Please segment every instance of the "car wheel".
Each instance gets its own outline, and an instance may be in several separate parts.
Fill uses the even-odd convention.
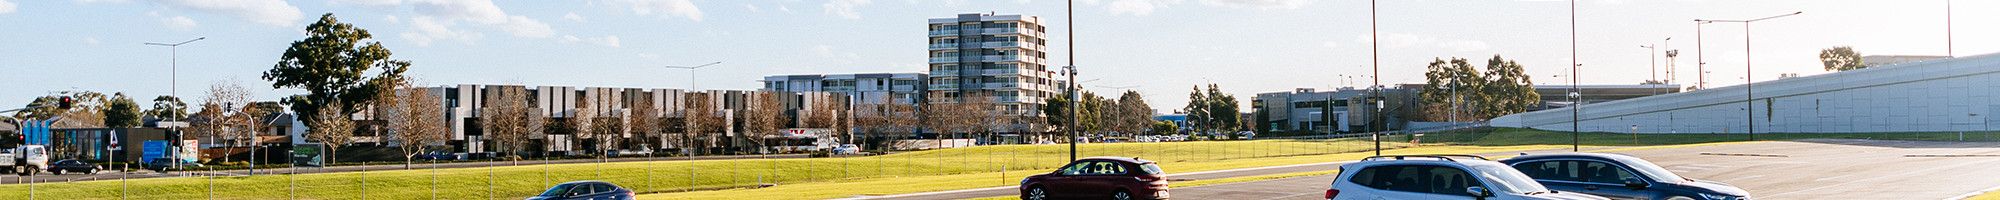
[[[1131,200],[1132,196],[1129,192],[1121,190],[1117,191],[1112,194],[1112,199],[1115,200]]]
[[[1035,186],[1030,188],[1027,192],[1023,193],[1021,199],[1026,200],[1048,200],[1048,193],[1044,188],[1039,186]]]
[[[60,169],[53,169],[55,170],[51,170],[51,173],[55,175],[62,175],[64,172],[64,170]]]

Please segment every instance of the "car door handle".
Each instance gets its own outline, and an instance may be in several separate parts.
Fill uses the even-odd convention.
[[[1585,186],[1584,189],[1589,190],[1595,190],[1600,189],[1596,186]]]

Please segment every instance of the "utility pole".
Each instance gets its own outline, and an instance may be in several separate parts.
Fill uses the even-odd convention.
[[[1068,105],[1070,113],[1069,116],[1069,123],[1066,124],[1066,131],[1069,135],[1070,161],[1075,161],[1077,156],[1077,142],[1078,133],[1076,129],[1079,115],[1078,106],[1081,102],[1076,92],[1078,85],[1076,81],[1075,51],[1074,46],[1075,37],[1074,14],[1074,0],[1070,0],[1066,5],[1066,22],[1070,28],[1067,32],[1069,39],[1067,40],[1068,56],[1068,65],[1065,67],[1069,77],[1067,95],[1069,99]]]
[[[1754,99],[1755,101],[1752,85],[1754,82],[1751,63],[1750,28],[1750,23],[1753,22],[1783,17],[1802,14],[1802,11],[1792,13],[1748,20],[1704,20],[1708,22],[1736,22],[1743,23],[1745,31],[1745,53],[1746,73],[1744,77],[1745,81],[1746,100],[1745,104],[1747,132],[1750,140],[1755,140]],[[1705,21],[1698,19],[1696,21]]]
[[[1378,99],[1383,98],[1381,93],[1379,73],[1379,47],[1376,4],[1377,6],[1377,0],[1370,0],[1370,25],[1371,32],[1370,36],[1371,48],[1372,76],[1373,82],[1370,87],[1374,94],[1373,96]],[[1377,119],[1371,121],[1369,127],[1373,129],[1373,124],[1378,123],[1383,123],[1383,129],[1386,130],[1386,120],[1382,115],[1382,109],[1381,100],[1376,100],[1378,111],[1369,117]],[[1381,130],[1372,130],[1371,136],[1375,144],[1375,156],[1381,156],[1381,143],[1380,134]]]
[[[1578,69],[1581,65],[1577,61],[1577,42],[1576,19],[1575,0],[1570,0],[1570,22],[1572,50],[1572,60],[1571,89],[1578,91],[1571,93],[1571,96],[1578,96],[1574,94],[1581,93],[1577,86],[1579,74],[1577,73]],[[1579,116],[1582,99],[1580,97],[1573,101],[1571,106],[1572,114],[1572,120],[1573,152],[1580,151],[1580,120]]]
[[[1710,23],[1699,19],[1695,19],[1695,24],[1697,28],[1697,78],[1696,88],[1702,89],[1706,89],[1705,82],[1706,84],[1705,77],[1709,71],[1705,70],[1705,56],[1703,46],[1702,25]]]
[[[1951,0],[1946,0],[1946,7],[1945,11],[1946,19],[1945,24],[1946,22],[1947,48],[1947,57],[1955,57],[1952,38],[1952,11]]]

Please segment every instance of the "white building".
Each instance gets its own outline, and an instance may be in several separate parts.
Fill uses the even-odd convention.
[[[963,14],[950,18],[933,18],[928,20],[928,67],[929,73],[928,90],[936,94],[930,99],[948,101],[957,100],[964,95],[977,95],[981,98],[990,98],[1002,106],[996,107],[1008,112],[1029,115],[1037,115],[1044,98],[1059,95],[1059,82],[1055,80],[1056,75],[1046,63],[1045,28],[1038,16],[978,14]]]
[[[2000,119],[1993,117],[2000,112],[2000,55],[1989,54],[1977,56],[1923,61],[1877,66],[1857,70],[1761,82],[1746,88],[1742,85],[1581,105],[1579,128],[1583,131],[1610,132],[1629,132],[1654,133],[1745,133],[1754,121],[1756,133],[1785,132],[1835,133],[1848,132],[1936,132],[1994,130],[1990,124]],[[1552,109],[1504,116],[1492,120],[1492,126],[1523,127],[1547,130],[1571,130],[1572,115],[1570,109]]]

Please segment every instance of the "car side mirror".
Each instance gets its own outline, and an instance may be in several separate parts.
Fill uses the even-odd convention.
[[[1494,196],[1487,189],[1479,186],[1472,186],[1465,189],[1467,193],[1476,197],[1489,197]]]
[[[1642,181],[1636,180],[1625,180],[1624,185],[1625,186],[1629,188],[1636,189],[1643,189],[1649,186],[1650,185]]]

